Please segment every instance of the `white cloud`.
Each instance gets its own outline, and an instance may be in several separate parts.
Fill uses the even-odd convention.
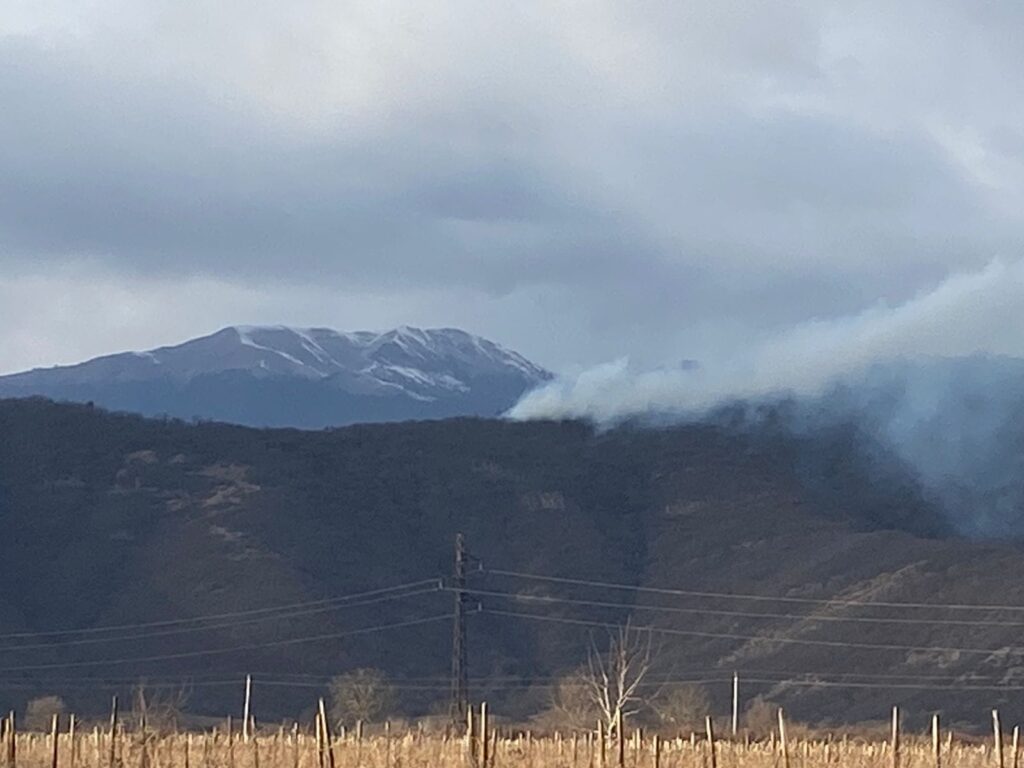
[[[7,299],[20,307],[58,271],[89,256],[88,280],[60,284],[82,340],[57,349],[3,335],[7,349],[40,345],[19,360],[86,355],[108,328],[81,293],[93,283],[189,285],[205,281],[224,293],[226,307],[261,279],[284,283],[263,293],[285,321],[326,291],[390,298],[389,318],[417,323],[428,317],[488,331],[550,364],[589,363],[627,353],[644,364],[702,355],[707,348],[822,316],[850,315],[879,300],[900,304],[951,272],[980,268],[995,255],[1017,254],[1024,230],[1023,54],[1014,34],[1024,15],[1008,2],[656,2],[637,4],[567,0],[487,5],[460,0],[425,0],[419,3],[132,0],[0,0],[0,97],[8,109],[0,127],[0,271],[34,276],[6,280]],[[153,340],[169,336],[159,311],[140,309],[139,327]]]

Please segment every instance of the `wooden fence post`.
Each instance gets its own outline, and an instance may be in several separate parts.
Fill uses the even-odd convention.
[[[1004,768],[1003,749],[1003,740],[1000,720],[998,710],[993,708],[992,712],[993,734],[995,756],[997,768]]]
[[[713,725],[713,720],[711,716],[706,716],[705,721],[710,763],[710,768],[716,768],[717,764],[716,753],[716,746]]]
[[[778,725],[780,744],[783,755],[783,762],[784,768],[790,768],[790,764],[787,739],[786,734],[785,722],[783,709],[780,707],[778,711]]]
[[[485,700],[480,706],[479,727],[480,749],[479,747],[480,760],[482,768],[488,768],[491,758],[489,740],[488,715],[488,708]]]
[[[51,758],[51,768],[58,768],[58,747],[59,743],[58,739],[59,735],[59,715],[55,712],[52,716],[51,725],[51,745],[52,749]]]
[[[109,729],[108,762],[108,768],[114,768],[116,760],[116,747],[118,720],[118,699],[115,694],[112,699],[112,703]]]
[[[321,715],[318,709],[315,716],[315,732],[316,746],[318,758],[318,768],[325,768],[325,751]]]
[[[900,725],[899,708],[895,705],[892,710],[891,741],[892,763],[892,768],[899,768],[900,748]]]
[[[6,734],[7,740],[6,745],[6,756],[8,768],[15,768],[17,752],[16,747],[16,719],[14,710],[11,710],[8,716]]]
[[[935,768],[941,768],[941,746],[940,723],[940,716],[936,712],[932,719],[932,748]]]
[[[243,716],[242,735],[244,743],[249,743],[250,737],[250,718],[251,696],[251,675],[246,675],[245,684]]]
[[[734,672],[733,678],[732,695],[732,710],[731,733],[734,740],[738,733],[739,690],[739,682],[738,673]]]
[[[331,732],[323,698],[321,697],[318,702],[318,706],[319,710],[326,754],[328,768],[335,768],[335,762]]]

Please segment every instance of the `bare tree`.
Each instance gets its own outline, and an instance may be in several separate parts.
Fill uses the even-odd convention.
[[[132,689],[132,702],[130,718],[137,730],[161,733],[177,730],[191,694],[188,686],[162,687],[148,687],[146,680],[142,680]]]
[[[607,734],[613,735],[617,723],[640,712],[651,696],[645,697],[641,695],[641,687],[651,668],[655,657],[650,630],[635,629],[628,620],[626,624],[609,631],[608,649],[605,653],[599,650],[592,636],[591,639],[586,670],[584,677],[588,693],[605,723]]]
[[[330,683],[330,693],[332,701],[331,715],[336,722],[349,725],[360,720],[367,722],[372,721],[389,712],[394,702],[394,690],[381,670],[366,668],[362,668],[333,678]]]
[[[661,722],[677,731],[694,730],[703,727],[704,719],[710,711],[710,700],[704,688],[694,683],[671,688],[651,702],[651,706]]]
[[[62,715],[68,710],[64,700],[55,694],[34,698],[28,701],[25,712],[24,727],[29,730],[46,731],[50,728],[53,714]]]
[[[761,694],[751,700],[744,714],[744,722],[747,729],[758,735],[765,735],[773,731],[777,721],[778,705],[766,700]]]

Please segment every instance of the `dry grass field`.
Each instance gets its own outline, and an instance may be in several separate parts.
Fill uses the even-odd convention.
[[[373,732],[332,735],[325,741],[317,726],[303,731],[300,727],[267,729],[245,735],[221,727],[199,732],[159,733],[124,730],[120,725],[112,736],[108,727],[70,732],[66,722],[60,731],[12,733],[6,726],[3,738],[5,763],[8,768],[321,768],[572,768],[817,768],[829,765],[856,768],[1019,768],[1018,736],[984,742],[955,738],[950,734],[924,736],[896,734],[896,738],[874,739],[823,733],[785,740],[776,733],[766,740],[708,738],[706,734],[690,734],[685,737],[646,736],[640,731],[628,732],[623,744],[611,738],[604,742],[592,732],[537,736],[527,731],[503,732],[475,729],[472,737],[428,733],[419,728],[400,732],[378,727]]]

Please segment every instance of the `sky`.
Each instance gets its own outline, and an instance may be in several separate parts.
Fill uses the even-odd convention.
[[[344,329],[453,326],[489,336],[560,373],[626,359],[641,368],[780,347],[809,328],[828,328],[891,309],[920,307],[950,284],[1017,276],[1024,230],[1024,4],[994,0],[764,2],[744,0],[478,2],[94,0],[0,0],[0,373],[173,343],[233,324],[284,324]]]

